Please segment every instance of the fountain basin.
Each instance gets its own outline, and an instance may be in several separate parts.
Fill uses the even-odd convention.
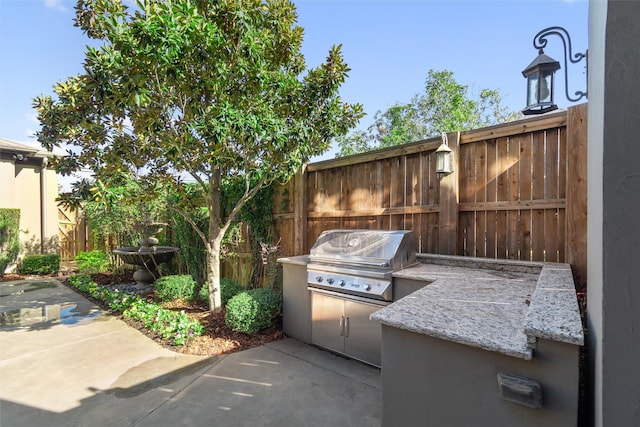
[[[171,260],[179,249],[175,247],[163,246],[154,246],[150,247],[125,247],[117,248],[112,252],[119,256],[122,261],[128,264],[143,266],[154,266],[154,260],[156,264],[172,261]]]
[[[137,266],[138,270],[133,274],[137,284],[142,286],[151,284],[157,279],[157,265],[171,261],[180,248],[165,246],[156,246],[146,247],[142,246],[140,247],[123,247],[114,249],[113,252],[125,263]]]

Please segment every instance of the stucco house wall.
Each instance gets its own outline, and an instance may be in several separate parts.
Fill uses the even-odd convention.
[[[27,253],[57,253],[58,231],[58,208],[55,200],[58,195],[58,185],[56,172],[49,166],[49,160],[53,155],[52,153],[9,140],[0,138],[0,208],[20,208],[20,228],[21,256]],[[11,267],[6,271],[11,271]]]

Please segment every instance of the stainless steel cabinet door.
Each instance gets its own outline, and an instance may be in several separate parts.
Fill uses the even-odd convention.
[[[371,321],[369,318],[372,313],[380,309],[379,306],[345,300],[345,353],[354,358],[371,364],[379,367],[381,364],[381,325],[377,322]]]
[[[317,345],[340,353],[344,353],[344,300],[315,292],[312,292],[312,343]]]

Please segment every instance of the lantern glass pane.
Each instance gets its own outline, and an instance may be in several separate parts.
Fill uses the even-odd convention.
[[[528,77],[527,103],[527,106],[530,106],[538,104],[538,96],[537,92],[538,80],[538,73],[536,72],[529,76]]]
[[[444,171],[445,169],[445,153],[443,152],[436,152],[436,171]]]
[[[552,103],[552,95],[551,97],[552,89],[552,72],[544,72],[540,80],[539,89],[539,103]]]

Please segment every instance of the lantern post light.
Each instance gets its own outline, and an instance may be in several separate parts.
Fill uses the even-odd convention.
[[[560,37],[564,45],[565,77],[565,91],[567,99],[572,102],[576,102],[583,97],[587,97],[587,92],[575,91],[575,98],[569,95],[568,84],[568,72],[567,68],[568,62],[577,63],[587,57],[587,53],[572,53],[571,39],[565,28],[556,26],[541,30],[533,39],[534,48],[538,49],[539,55],[521,72],[527,80],[527,107],[521,112],[526,115],[541,114],[558,109],[554,101],[555,82],[554,77],[556,71],[561,68],[560,63],[554,59],[544,54],[544,49],[547,44],[546,36],[555,35]]]

